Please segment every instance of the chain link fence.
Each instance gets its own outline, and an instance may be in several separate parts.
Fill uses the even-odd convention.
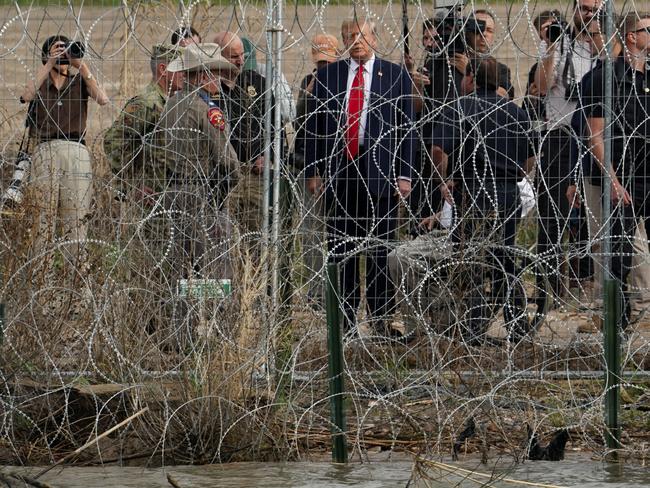
[[[330,402],[326,308],[327,264],[336,264],[343,351],[341,371],[349,458],[364,460],[372,449],[404,451],[426,456],[552,459],[568,448],[604,456],[609,432],[604,403],[607,392],[620,387],[620,454],[638,460],[648,460],[650,348],[648,242],[645,226],[645,159],[648,91],[645,70],[650,24],[644,5],[616,3],[615,34],[606,36],[604,6],[595,0],[573,2],[479,2],[441,8],[424,2],[286,2],[142,2],[3,2],[0,33],[1,97],[0,153],[4,196],[0,226],[3,319],[0,364],[0,458],[6,463],[45,464],[57,461],[146,406],[150,410],[73,458],[88,463],[142,459],[153,464],[305,459],[331,448]],[[619,294],[620,378],[606,385],[603,282],[610,270]],[[614,83],[608,106],[604,67],[612,59]],[[615,189],[610,214],[602,197],[605,179]],[[611,155],[601,151],[611,137]]]

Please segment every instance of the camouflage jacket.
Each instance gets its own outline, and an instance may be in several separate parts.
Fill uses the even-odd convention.
[[[123,195],[129,193],[132,189],[146,186],[155,190],[160,189],[164,184],[164,175],[157,174],[155,168],[161,167],[155,161],[162,157],[160,149],[155,145],[155,131],[167,99],[166,95],[156,82],[151,82],[143,91],[128,101],[117,118],[104,136],[104,150],[110,161],[112,171],[117,181],[116,187]]]
[[[230,142],[230,128],[225,114],[222,100],[211,100],[205,92],[187,87],[170,97],[161,116],[157,138],[160,147],[164,152],[164,167],[157,168],[158,173],[164,173],[171,186],[194,187],[199,194],[212,193],[222,199],[225,193],[236,181],[239,174],[239,163],[235,152]]]

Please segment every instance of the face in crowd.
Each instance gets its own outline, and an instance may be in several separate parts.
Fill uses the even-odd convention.
[[[200,85],[209,95],[213,96],[217,95],[220,91],[221,78],[219,70],[208,70],[201,73],[200,80]]]
[[[184,72],[172,72],[166,71],[168,83],[172,91],[178,91],[183,88],[184,80]]]
[[[430,52],[434,52],[439,48],[439,44],[438,39],[439,39],[437,30],[435,26],[431,25],[429,28],[424,28],[422,38],[422,45],[424,49]]]
[[[221,53],[224,58],[234,65],[240,70],[242,69],[245,63],[245,54],[244,47],[243,43],[239,37],[233,36],[222,47]]]
[[[495,29],[496,28],[494,19],[488,14],[479,12],[475,14],[475,19],[478,21],[484,22],[485,26],[482,33],[471,33],[466,36],[470,45],[476,52],[486,54],[490,52],[494,41]]]
[[[183,87],[185,76],[184,72],[181,71],[177,72],[171,72],[167,70],[167,63],[161,62],[157,62],[157,77],[158,81],[164,89],[169,89],[172,93],[181,90]]]
[[[586,28],[594,17],[596,17],[602,5],[602,0],[577,0],[575,6],[574,19],[574,24],[577,30],[580,31]]]
[[[370,60],[375,50],[377,44],[377,40],[371,24],[367,22],[360,22],[352,22],[347,24],[342,31],[343,42],[346,50],[349,52],[350,57],[358,62],[364,62]]]
[[[591,49],[592,54],[596,56],[602,56],[605,52],[606,44],[605,37],[603,33],[599,21],[592,21],[587,26],[587,31],[589,38]]]
[[[647,55],[650,51],[650,18],[646,18],[637,20],[634,30],[626,33],[626,43],[628,47],[632,47],[641,54]]]

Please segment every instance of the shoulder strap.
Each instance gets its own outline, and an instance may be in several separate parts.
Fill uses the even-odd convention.
[[[575,45],[575,36],[572,30],[570,34],[570,39],[569,46],[566,52],[565,64],[562,75],[562,81],[564,86],[566,87],[569,76],[575,81],[575,68],[573,62],[573,56]],[[564,38],[562,42],[564,45]]]

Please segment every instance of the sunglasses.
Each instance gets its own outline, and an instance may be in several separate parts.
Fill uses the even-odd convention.
[[[633,32],[637,33],[640,32],[644,32],[648,34],[650,34],[650,26],[645,26],[647,27],[640,28],[633,31]]]

